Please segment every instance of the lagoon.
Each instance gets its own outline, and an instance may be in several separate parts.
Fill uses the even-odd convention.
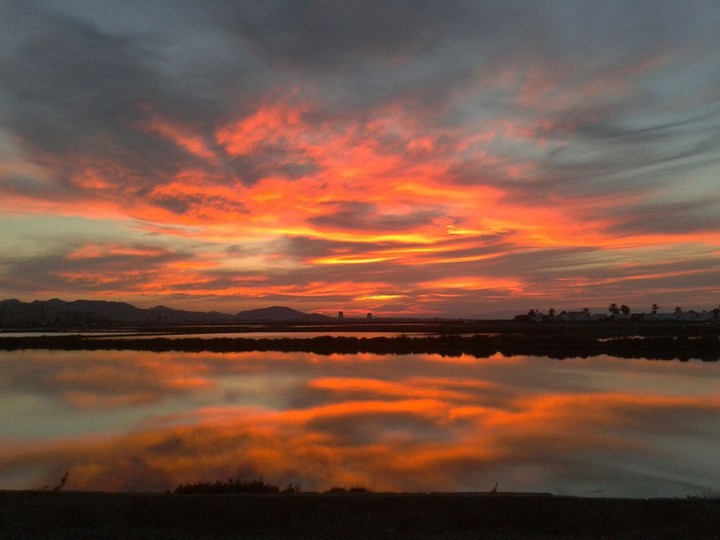
[[[164,491],[183,483],[260,477],[275,485],[299,484],[303,490],[326,490],[333,486],[362,486],[375,491],[489,491],[497,482],[499,490],[604,497],[680,497],[717,493],[720,485],[720,396],[720,364],[703,362],[654,361],[603,356],[557,360],[536,356],[447,357],[433,354],[386,355],[261,352],[222,353],[28,350],[0,352],[0,489],[40,489],[56,485],[66,470],[70,474],[65,490]]]
[[[160,331],[117,330],[113,331],[67,331],[63,332],[51,331],[0,331],[0,338],[37,338],[78,336],[87,338],[108,339],[151,339],[155,338],[178,339],[216,339],[220,338],[233,339],[237,338],[256,339],[308,339],[327,336],[334,337],[349,337],[364,338],[435,335],[433,332],[424,332],[412,331],[408,332],[396,331],[362,331],[356,332],[323,330],[313,331],[259,331],[251,330],[223,332],[209,331],[200,333],[166,332]]]

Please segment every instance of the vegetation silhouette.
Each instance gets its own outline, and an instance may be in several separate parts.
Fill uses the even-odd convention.
[[[336,494],[359,493],[369,493],[372,491],[367,488],[363,486],[352,486],[349,488],[338,486],[333,486],[324,493],[331,494]]]
[[[59,491],[63,488],[67,481],[69,477],[69,471],[66,471],[62,478],[61,479],[58,485],[56,485],[53,489],[53,491]]]
[[[600,325],[590,324],[523,325],[523,331],[468,335],[455,333],[432,336],[363,337],[347,336],[323,336],[311,338],[289,338],[267,339],[243,338],[112,338],[100,339],[79,335],[0,338],[0,350],[43,349],[88,350],[129,350],[159,352],[305,352],[325,355],[369,353],[378,354],[437,354],[449,357],[465,355],[484,358],[500,353],[506,356],[527,355],[559,359],[607,355],[623,358],[644,358],[654,360],[678,360],[700,359],[706,361],[720,361],[720,325]]]
[[[280,493],[281,491],[278,486],[266,483],[263,479],[245,480],[237,478],[229,478],[227,481],[205,482],[182,484],[175,488],[174,494],[211,494],[234,493]],[[300,489],[292,484],[290,484],[285,492],[296,492]]]
[[[262,478],[250,480],[246,480],[232,477],[225,481],[201,482],[182,484],[176,487],[173,494],[186,495],[190,494],[194,495],[233,494],[288,494],[301,493],[302,491],[299,485],[291,483],[283,489],[276,485],[265,482]],[[338,486],[334,486],[323,493],[329,494],[362,493],[370,493],[371,491],[365,487],[360,485],[347,488]]]

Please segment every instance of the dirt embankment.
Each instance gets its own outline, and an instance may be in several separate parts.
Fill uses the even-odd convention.
[[[541,494],[390,494],[377,493],[339,494],[221,495],[172,495],[26,491],[22,492],[0,492],[0,538],[284,538],[542,538],[546,539],[585,538],[718,538],[720,534],[720,499],[608,499],[563,497]]]

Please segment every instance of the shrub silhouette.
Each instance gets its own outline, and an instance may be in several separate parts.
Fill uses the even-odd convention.
[[[226,481],[217,481],[213,483],[207,482],[202,482],[183,484],[179,485],[174,491],[175,494],[210,494],[233,493],[280,493],[280,487],[265,482],[262,478],[251,480],[243,480],[236,478],[230,478]],[[299,488],[290,483],[286,492],[294,492],[299,491]]]
[[[182,495],[191,494],[282,494],[302,493],[301,486],[297,484],[289,483],[283,490],[275,485],[267,483],[262,479],[247,480],[236,478],[230,478],[226,481],[201,482],[182,484],[176,487],[173,493]],[[372,491],[363,486],[353,486],[349,488],[334,486],[323,493],[333,494],[336,493],[368,493]]]
[[[347,488],[337,486],[333,486],[324,493],[331,494],[356,493],[368,493],[372,491],[363,486],[354,486]]]
[[[69,477],[69,471],[66,471],[62,478],[61,479],[59,484],[53,488],[53,491],[59,491],[63,488]]]

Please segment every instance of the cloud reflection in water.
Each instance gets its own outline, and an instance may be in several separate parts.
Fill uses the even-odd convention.
[[[719,375],[717,364],[621,360],[605,357],[559,361],[532,357],[450,358],[433,355],[329,355],[277,353],[189,353],[22,351],[0,353],[0,488],[37,488],[55,484],[65,470],[72,471],[67,489],[160,491],[190,481],[225,479],[230,476],[261,477],[274,484],[300,484],[305,490],[361,485],[380,491],[485,491],[498,482],[503,491],[548,491],[558,494],[620,496],[678,496],[715,490],[720,483],[720,469],[712,451],[720,440],[720,399],[716,392]]]

